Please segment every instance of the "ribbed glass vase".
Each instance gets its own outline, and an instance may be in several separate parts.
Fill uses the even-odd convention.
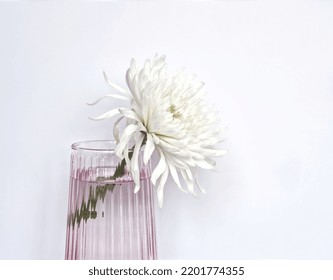
[[[154,197],[150,180],[151,166],[143,164],[143,152],[140,151],[139,159],[141,188],[135,195],[133,181],[125,166],[121,166],[121,161],[114,153],[115,141],[88,141],[74,144],[72,146],[68,211],[66,246],[65,259],[132,259],[147,260],[156,259],[157,255],[156,247],[155,226]]]

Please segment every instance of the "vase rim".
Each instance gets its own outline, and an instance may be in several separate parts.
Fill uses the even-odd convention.
[[[73,143],[71,146],[72,150],[95,151],[98,151],[113,152],[113,154],[117,145],[115,140],[88,140],[86,141],[82,141]]]

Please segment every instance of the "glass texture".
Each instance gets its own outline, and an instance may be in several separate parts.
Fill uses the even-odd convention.
[[[139,160],[141,189],[134,194],[134,183],[125,165],[123,174],[115,176],[116,168],[121,164],[121,160],[114,153],[115,141],[88,141],[72,144],[70,179],[65,259],[108,259],[149,260],[157,258],[155,227],[154,196],[150,180],[151,168],[150,164],[143,165],[143,151],[140,151]]]

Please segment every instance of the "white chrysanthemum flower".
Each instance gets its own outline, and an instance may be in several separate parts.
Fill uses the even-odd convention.
[[[156,55],[152,61],[147,60],[141,70],[133,58],[126,74],[126,80],[130,91],[129,93],[109,81],[105,74],[105,78],[109,85],[118,90],[120,94],[112,94],[107,96],[131,101],[130,108],[116,108],[96,118],[98,120],[112,117],[117,114],[121,114],[114,127],[114,136],[118,143],[115,153],[120,157],[126,159],[135,183],[135,193],[140,189],[140,178],[138,162],[139,150],[144,143],[144,163],[147,164],[154,151],[158,153],[160,158],[158,164],[152,173],[151,180],[154,185],[158,182],[157,195],[160,208],[163,202],[163,190],[169,174],[182,191],[187,192],[182,186],[179,175],[183,178],[189,192],[195,195],[194,184],[203,192],[204,191],[198,182],[194,172],[196,167],[208,169],[213,169],[215,165],[214,157],[223,155],[225,151],[214,147],[219,141],[219,129],[216,128],[217,120],[215,113],[204,101],[202,88],[204,84],[193,76],[188,76],[182,71],[168,72],[164,56],[159,57]],[[119,137],[118,125],[122,119],[127,119],[127,126]],[[128,158],[129,143],[133,139],[135,143],[132,158]]]

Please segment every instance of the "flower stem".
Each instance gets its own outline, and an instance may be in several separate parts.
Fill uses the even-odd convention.
[[[112,183],[108,183],[105,185],[99,185],[94,189],[91,185],[90,187],[89,196],[87,202],[84,199],[82,200],[80,208],[77,208],[75,212],[71,215],[69,220],[73,228],[77,222],[78,227],[83,219],[86,223],[88,219],[94,219],[97,217],[96,204],[101,199],[103,203],[107,192],[113,192],[114,188],[115,188],[116,184]],[[113,175],[108,177],[97,177],[96,180],[99,183],[104,181],[115,180],[124,176],[125,172],[126,161],[125,157],[117,166]],[[128,154],[130,160],[133,156],[134,145],[132,149]],[[142,144],[142,146],[146,143],[146,137]]]
[[[108,179],[114,180],[123,176],[124,174],[125,176],[125,170],[126,162],[125,157],[117,166],[115,171],[113,175],[106,179],[103,180],[110,180]],[[134,145],[131,150],[128,154],[129,159],[131,160],[133,155],[133,150],[134,152],[135,145]],[[141,147],[145,145],[146,144],[147,136],[145,136],[141,145]],[[97,179],[98,181],[98,178]]]
[[[126,160],[124,159],[122,159],[122,160],[117,166],[115,171],[113,175],[111,176],[110,177],[111,180],[114,180],[123,176],[125,173]],[[129,155],[129,159],[131,159],[133,155],[133,151],[129,152],[128,157]]]

